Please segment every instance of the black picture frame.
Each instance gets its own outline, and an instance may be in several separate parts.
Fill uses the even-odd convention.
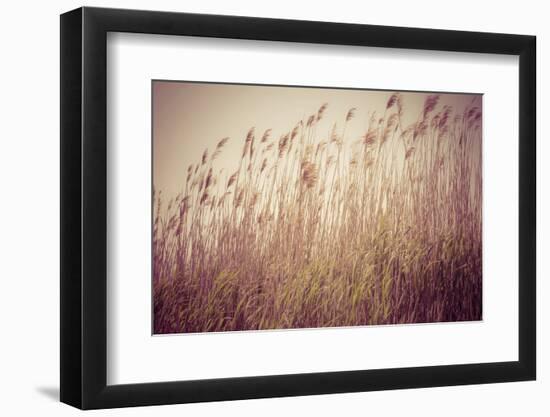
[[[88,409],[336,393],[534,380],[536,376],[536,117],[536,38],[532,36],[273,19],[96,8],[84,7],[61,15],[61,310],[61,393],[61,401],[82,409]],[[517,361],[488,363],[282,375],[119,385],[107,385],[107,302],[107,172],[106,49],[108,32],[120,32],[328,44],[514,55],[519,56],[519,293],[519,357]]]

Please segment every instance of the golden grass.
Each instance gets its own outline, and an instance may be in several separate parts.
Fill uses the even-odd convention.
[[[289,132],[273,140],[270,130],[257,133],[252,127],[244,139],[241,162],[237,171],[222,175],[215,163],[229,139],[223,138],[212,151],[206,150],[199,161],[189,167],[182,193],[164,207],[161,193],[154,194],[153,267],[154,333],[168,333],[320,327],[475,320],[481,319],[482,296],[481,193],[481,110],[471,105],[456,116],[449,106],[438,107],[439,95],[428,96],[415,124],[403,126],[401,122],[404,110],[400,94],[390,95],[384,115],[369,114],[369,125],[362,137],[346,137],[346,127],[359,111],[353,108],[324,135],[315,128],[328,112],[329,104],[323,104],[314,114],[289,128]]]

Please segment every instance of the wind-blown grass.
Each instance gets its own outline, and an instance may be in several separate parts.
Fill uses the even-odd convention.
[[[481,176],[481,110],[471,105],[459,115],[448,106],[438,106],[439,95],[428,96],[415,123],[402,126],[404,108],[399,93],[390,95],[383,115],[369,114],[368,127],[361,138],[346,136],[346,127],[359,110],[352,108],[327,134],[316,130],[320,120],[327,117],[329,107],[325,103],[314,114],[292,126],[282,137],[271,138],[271,131],[257,132],[252,127],[244,139],[239,169],[224,175],[216,164],[229,139],[223,137],[214,149],[205,150],[200,161],[188,167],[182,193],[165,205],[161,193],[154,193],[153,246],[154,333],[200,332],[480,320],[482,311]]]

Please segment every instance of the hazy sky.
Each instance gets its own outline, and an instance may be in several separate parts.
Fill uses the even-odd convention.
[[[176,196],[183,188],[188,166],[199,161],[206,147],[211,152],[221,138],[230,137],[229,141],[217,162],[217,166],[226,170],[225,174],[235,171],[239,162],[245,137],[250,127],[255,127],[258,140],[266,129],[272,128],[271,138],[276,139],[290,131],[301,119],[305,122],[310,115],[315,113],[324,102],[329,104],[316,130],[321,139],[327,139],[335,121],[342,130],[347,112],[351,108],[357,108],[354,119],[347,124],[346,137],[355,140],[365,133],[371,112],[376,111],[379,117],[383,115],[387,101],[393,91],[356,90],[317,88],[257,86],[248,85],[153,81],[153,185],[168,198]],[[402,123],[406,126],[418,119],[422,111],[424,101],[429,93],[408,93],[402,93],[404,112]],[[451,105],[455,113],[461,114],[466,106],[476,99],[476,105],[481,106],[481,95],[451,94],[442,94],[436,111],[444,105]]]

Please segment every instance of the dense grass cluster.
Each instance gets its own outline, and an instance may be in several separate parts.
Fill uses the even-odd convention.
[[[182,193],[165,205],[161,193],[154,194],[153,247],[154,333],[167,333],[320,327],[475,320],[481,319],[482,294],[481,195],[481,110],[472,104],[458,115],[449,106],[441,106],[437,95],[428,96],[414,124],[402,126],[404,108],[400,94],[390,94],[384,114],[367,113],[368,127],[361,138],[346,136],[346,129],[358,110],[352,107],[327,133],[317,129],[320,120],[328,118],[330,108],[324,103],[314,114],[292,126],[282,137],[272,138],[271,131],[255,132],[254,127],[245,135],[239,169],[225,174],[216,164],[229,138],[222,139],[214,149],[205,150],[200,161],[188,167]]]

